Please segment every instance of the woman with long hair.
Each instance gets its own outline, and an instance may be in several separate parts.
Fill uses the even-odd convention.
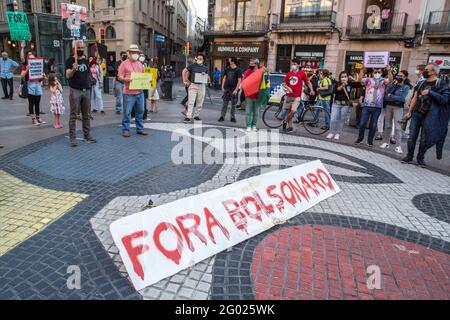
[[[40,106],[41,98],[43,93],[42,84],[42,80],[46,77],[43,72],[41,80],[30,80],[29,75],[29,59],[35,59],[34,53],[30,52],[27,55],[23,64],[21,75],[22,79],[27,82],[28,100],[29,113],[32,118],[32,125],[39,126],[46,123],[40,119]]]

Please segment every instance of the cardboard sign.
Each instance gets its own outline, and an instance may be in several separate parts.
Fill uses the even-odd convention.
[[[34,58],[36,59],[29,59],[28,62],[29,70],[28,75],[29,73],[29,80],[33,81],[34,80],[41,80],[43,79],[44,69],[44,60],[39,58]]]
[[[339,187],[320,161],[310,163],[244,180],[213,191],[183,199],[119,219],[110,225],[111,233],[134,287],[139,290],[155,283],[233,246],[292,218],[316,205],[320,202],[340,192]]]
[[[365,52],[364,55],[364,64],[365,68],[384,68],[389,64],[390,58],[390,52]]]
[[[69,40],[87,40],[86,34],[87,30],[86,26],[87,14],[87,8],[82,6],[71,4],[61,3],[61,11],[63,22],[63,38]]]
[[[144,73],[147,73],[152,75],[152,81],[151,88],[154,89],[157,87],[158,69],[156,68],[145,67],[144,69]]]
[[[129,88],[131,90],[147,90],[151,89],[152,81],[152,74],[146,73],[131,73],[131,82]]]
[[[31,41],[31,35],[26,12],[6,12],[7,19],[8,25],[10,32],[11,40],[15,41],[22,40]]]
[[[194,83],[203,84],[207,84],[208,82],[208,74],[204,73],[205,74],[200,73],[196,73],[195,72]]]
[[[450,55],[431,55],[429,58],[429,63],[434,63],[438,65],[439,66],[441,70],[450,70]]]

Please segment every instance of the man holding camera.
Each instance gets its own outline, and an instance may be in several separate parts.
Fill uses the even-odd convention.
[[[438,77],[439,73],[439,66],[433,63],[429,63],[426,67],[423,73],[424,80],[416,87],[414,96],[410,104],[406,119],[411,119],[410,128],[410,137],[408,141],[408,154],[401,162],[408,164],[413,162],[416,143],[422,129],[417,160],[417,164],[423,168],[427,167],[424,161],[426,151],[433,146],[437,144],[438,158],[442,158],[442,150],[448,128],[448,123],[450,116],[450,112],[448,103],[450,93],[447,85],[444,81],[440,81]]]

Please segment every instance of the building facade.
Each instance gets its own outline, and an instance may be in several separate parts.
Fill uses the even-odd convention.
[[[236,56],[243,61],[243,68],[251,57],[257,57],[273,71],[288,72],[291,60],[295,57],[299,58],[303,67],[310,69],[326,68],[335,73],[342,71],[355,71],[356,64],[362,62],[364,51],[391,51],[391,63],[395,70],[404,69],[413,72],[417,64],[433,61],[439,61],[444,72],[450,72],[450,27],[450,0],[363,0],[359,1],[343,0],[218,0],[210,2],[211,21],[207,35],[212,48],[211,55],[212,65],[223,69],[225,57]]]

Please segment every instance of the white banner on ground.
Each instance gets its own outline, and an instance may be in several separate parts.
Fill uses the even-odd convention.
[[[390,52],[365,52],[364,55],[364,67],[367,68],[384,68],[389,64],[390,60]]]
[[[42,80],[44,77],[44,60],[40,58],[34,58],[32,59],[28,59],[29,71],[29,80]]]
[[[142,289],[193,265],[290,219],[309,209],[324,200],[341,192],[339,187],[320,161],[310,163],[244,180],[213,191],[183,199],[119,219],[110,225],[110,230],[115,243],[119,249],[122,260],[136,290]]]

